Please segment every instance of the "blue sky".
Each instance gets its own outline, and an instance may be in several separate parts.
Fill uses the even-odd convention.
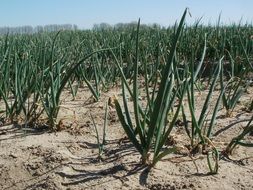
[[[126,22],[137,21],[139,17],[142,23],[150,24],[151,23],[157,23],[166,26],[170,25],[180,18],[185,8],[189,6],[192,17],[187,16],[187,23],[193,23],[198,18],[203,16],[202,23],[208,24],[210,22],[215,24],[221,11],[221,19],[223,23],[239,22],[241,18],[245,22],[253,22],[253,0],[0,0],[0,26],[18,26],[29,25],[33,26],[51,24],[75,24],[82,28],[90,28],[94,25],[92,24],[105,22],[111,24],[115,24],[121,22]]]

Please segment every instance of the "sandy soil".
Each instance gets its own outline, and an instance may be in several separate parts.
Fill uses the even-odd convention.
[[[102,159],[98,159],[98,149],[96,141],[96,134],[89,115],[91,112],[99,128],[99,133],[102,134],[102,129],[105,106],[104,105],[108,98],[116,94],[120,96],[121,93],[119,88],[115,88],[106,93],[102,94],[100,101],[95,103],[92,100],[91,95],[85,87],[79,91],[75,100],[73,101],[70,94],[66,91],[63,96],[62,108],[59,118],[63,118],[63,123],[69,127],[59,132],[50,132],[45,129],[29,129],[11,125],[3,126],[0,127],[0,189],[61,189],[65,190],[70,189],[183,189],[217,189],[222,190],[253,189],[253,148],[238,147],[230,159],[222,158],[219,163],[219,174],[209,176],[206,155],[197,154],[190,158],[185,152],[180,152],[170,155],[158,163],[155,168],[149,171],[140,164],[140,156],[138,153],[127,139],[117,117],[115,109],[111,107],[109,113],[109,121],[107,131],[105,150]],[[246,92],[231,117],[224,117],[224,112],[220,112],[215,130],[214,139],[214,144],[222,150],[233,137],[240,132],[247,122],[252,113],[247,113],[243,109],[252,96],[253,92],[252,86],[247,94]],[[172,135],[175,143],[185,145],[189,143],[182,126],[178,126],[173,131]],[[206,92],[198,93],[197,100],[199,107]],[[247,140],[253,140],[253,136],[249,136]]]

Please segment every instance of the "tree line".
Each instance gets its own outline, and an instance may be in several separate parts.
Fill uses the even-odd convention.
[[[10,27],[0,27],[0,33],[1,35],[6,34],[30,34],[44,32],[52,32],[62,30],[76,30],[78,29],[77,25],[67,24],[60,24],[62,25],[56,24],[50,24],[52,25],[38,26],[34,27],[30,26],[26,26]]]

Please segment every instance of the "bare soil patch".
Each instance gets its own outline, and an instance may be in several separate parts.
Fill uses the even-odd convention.
[[[93,101],[90,94],[85,87],[79,91],[75,100],[72,100],[71,94],[67,91],[64,92],[61,112],[59,116],[67,127],[58,132],[50,132],[45,129],[28,129],[12,125],[4,126],[0,126],[0,189],[64,189],[154,189],[225,189],[229,190],[244,189],[253,189],[253,148],[238,147],[230,159],[222,158],[219,163],[219,174],[209,176],[206,155],[197,154],[191,159],[185,151],[169,155],[149,171],[140,164],[140,156],[126,137],[117,117],[115,109],[111,107],[109,111],[109,121],[106,136],[106,142],[104,154],[102,159],[98,159],[98,149],[96,141],[96,134],[90,118],[89,113],[92,113],[99,128],[99,133],[102,134],[102,129],[105,106],[105,102],[113,95],[121,96],[120,88],[115,88],[106,93],[102,94],[101,98],[98,103]],[[231,139],[239,133],[246,124],[252,113],[247,113],[244,109],[246,104],[252,98],[253,88],[251,87],[247,93],[245,93],[233,113],[232,117],[226,117],[224,111],[220,111],[214,135],[214,142],[217,147],[224,149]],[[180,125],[173,130],[172,137],[176,144],[186,145],[189,143],[183,127]],[[198,106],[203,100],[205,92],[196,94],[198,98]],[[253,136],[247,136],[248,140],[253,140]]]

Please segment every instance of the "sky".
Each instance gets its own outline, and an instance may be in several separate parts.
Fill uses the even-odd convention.
[[[140,18],[142,24],[148,24],[157,23],[163,26],[173,25],[182,15],[185,8],[188,7],[191,14],[187,18],[187,23],[192,24],[198,19],[202,17],[201,22],[203,24],[216,23],[221,12],[221,20],[223,24],[237,23],[242,19],[243,22],[253,23],[253,0],[0,0],[0,27],[5,26],[11,27],[29,25],[34,26],[52,24],[74,24],[83,29],[92,28],[93,24],[106,23],[110,24],[125,23],[136,21]]]

